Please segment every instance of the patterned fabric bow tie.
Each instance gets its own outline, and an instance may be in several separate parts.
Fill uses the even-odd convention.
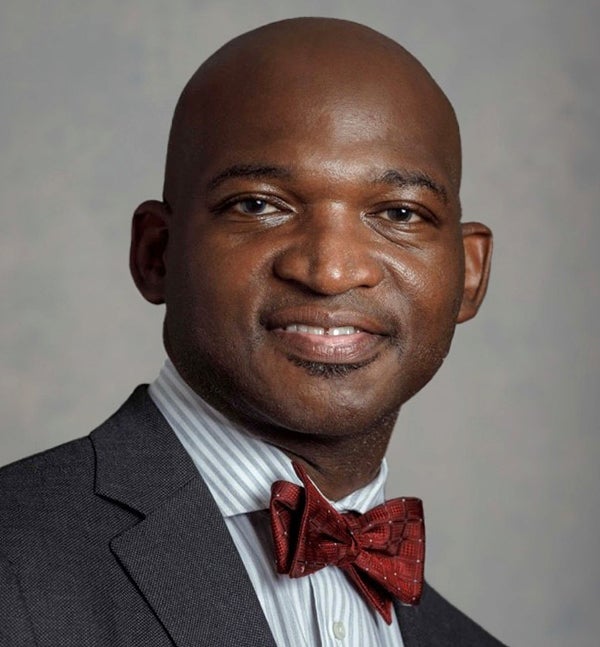
[[[398,598],[405,604],[418,604],[422,591],[425,547],[422,502],[416,498],[396,498],[376,507],[362,515],[356,512],[340,513],[322,496],[301,465],[292,463],[305,488],[285,481],[278,481],[273,484],[271,496],[271,524],[275,548],[277,572],[294,577],[300,577],[311,574],[328,565],[334,565],[344,570],[370,605],[390,624],[392,619],[392,598]]]

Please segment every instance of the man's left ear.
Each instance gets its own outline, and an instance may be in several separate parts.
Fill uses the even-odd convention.
[[[463,296],[461,306],[457,318],[457,323],[461,323],[470,319],[476,315],[487,290],[492,252],[492,231],[481,223],[474,222],[462,223],[462,232],[465,260],[465,276]]]

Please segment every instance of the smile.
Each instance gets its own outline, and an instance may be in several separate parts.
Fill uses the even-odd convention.
[[[291,362],[299,366],[338,366],[361,366],[369,364],[378,356],[389,341],[389,337],[383,331],[383,326],[367,317],[352,312],[328,312],[323,310],[302,308],[289,311],[279,311],[270,317],[266,327],[274,336],[275,344]]]

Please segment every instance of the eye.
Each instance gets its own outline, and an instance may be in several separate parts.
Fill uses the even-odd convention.
[[[410,223],[422,221],[423,219],[419,213],[409,207],[403,206],[398,207],[391,207],[380,211],[375,214],[391,222],[398,223]]]
[[[293,208],[276,195],[247,194],[232,195],[221,202],[209,208],[222,222],[240,223],[250,226],[274,226],[284,223],[293,213]]]
[[[261,216],[274,214],[279,212],[281,210],[263,199],[257,198],[247,198],[236,202],[230,205],[232,208],[246,215],[250,215]]]

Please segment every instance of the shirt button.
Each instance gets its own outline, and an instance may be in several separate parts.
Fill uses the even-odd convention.
[[[343,640],[346,636],[346,630],[343,622],[339,621],[335,621],[333,624],[333,634],[335,638],[339,640]]]

